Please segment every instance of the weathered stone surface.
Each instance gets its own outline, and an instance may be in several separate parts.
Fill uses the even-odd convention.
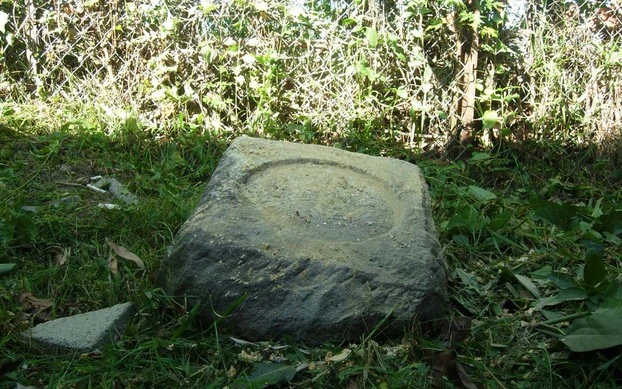
[[[445,267],[433,222],[427,188],[420,169],[414,165],[394,159],[368,156],[322,146],[305,145],[242,137],[234,141],[223,157],[194,213],[182,227],[163,262],[158,281],[172,296],[188,295],[190,304],[201,301],[201,317],[209,320],[247,293],[247,299],[227,318],[237,336],[249,339],[277,338],[285,334],[310,343],[356,340],[390,314],[385,330],[402,333],[404,327],[416,320],[428,320],[442,316],[446,298],[446,280]]]

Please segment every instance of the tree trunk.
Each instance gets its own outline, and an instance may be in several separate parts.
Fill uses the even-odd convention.
[[[466,146],[473,140],[474,134],[476,89],[478,64],[479,42],[479,32],[471,26],[456,26],[457,37],[456,46],[457,65],[456,74],[459,80],[460,93],[454,98],[454,111],[456,116],[451,124],[454,131],[450,141],[450,146],[454,147],[459,145]],[[469,9],[474,15],[474,20],[480,20],[479,0],[469,0],[467,4]]]

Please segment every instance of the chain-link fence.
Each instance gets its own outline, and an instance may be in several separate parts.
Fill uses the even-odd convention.
[[[407,141],[448,135],[446,117],[455,115],[454,96],[464,92],[458,81],[461,76],[450,19],[459,20],[461,14],[429,2],[426,13],[413,17],[414,2],[390,2],[391,15],[382,26],[367,22],[364,8],[345,4],[331,13],[310,12],[318,3],[272,1],[146,0],[131,1],[75,0],[21,0],[0,3],[0,98],[19,102],[35,98],[95,103],[114,116],[125,116],[116,109],[140,114],[147,125],[174,119],[181,114],[191,123],[217,129],[266,128],[290,123],[301,139],[318,131],[327,134],[363,121],[375,120],[381,126],[395,128]],[[549,128],[551,123],[582,126],[588,131],[605,128],[607,132],[618,131],[622,118],[622,54],[616,43],[622,39],[622,7],[619,1],[547,2],[526,2],[519,16],[524,18],[522,40],[500,38],[516,51],[487,47],[483,37],[478,72],[482,84],[476,102],[479,115],[492,110],[499,114],[502,127]],[[503,92],[512,88],[520,91],[520,101],[504,99]],[[501,30],[494,32],[483,29],[480,34],[516,34]],[[569,117],[560,122],[559,115]]]

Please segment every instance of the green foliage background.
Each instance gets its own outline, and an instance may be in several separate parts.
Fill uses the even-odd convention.
[[[361,138],[372,138],[388,142],[403,142],[418,149],[440,149],[451,139],[461,119],[456,101],[464,96],[464,72],[460,49],[477,37],[478,62],[476,68],[475,124],[472,135],[486,143],[543,139],[577,143],[592,141],[607,146],[620,136],[622,62],[620,8],[613,1],[609,8],[609,25],[601,20],[600,9],[608,3],[582,2],[580,7],[563,1],[527,2],[521,17],[509,23],[507,1],[408,1],[400,3],[373,1],[291,3],[277,0],[100,2],[42,1],[30,7],[20,1],[1,1],[0,8],[4,20],[0,25],[0,92],[8,103],[46,104],[52,110],[89,112],[111,133],[117,123],[130,120],[162,137],[181,125],[224,134],[255,133],[270,137],[343,144],[354,149]]]

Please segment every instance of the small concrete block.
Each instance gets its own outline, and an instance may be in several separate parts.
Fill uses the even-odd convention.
[[[61,350],[75,352],[90,352],[114,341],[124,330],[128,319],[135,309],[131,303],[126,303],[99,310],[62,318],[40,324],[31,329],[24,332],[23,336],[27,337],[36,342],[44,348],[51,350]]]

